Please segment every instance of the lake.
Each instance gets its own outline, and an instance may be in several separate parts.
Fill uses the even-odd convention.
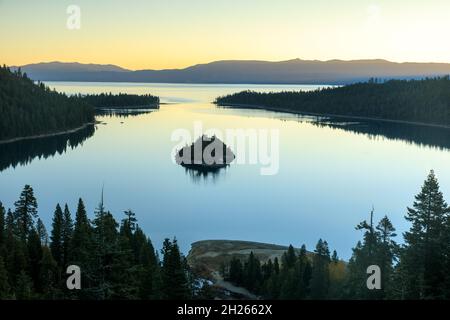
[[[450,130],[401,124],[311,117],[257,110],[220,108],[211,103],[218,96],[248,89],[260,91],[311,90],[318,86],[149,84],[109,83],[48,82],[49,87],[71,94],[108,92],[149,93],[160,96],[162,104],[158,111],[130,114],[106,114],[96,117],[101,123],[70,135],[26,141],[0,146],[0,199],[6,207],[12,207],[25,183],[33,186],[38,200],[40,216],[49,228],[56,203],[68,203],[74,215],[79,196],[83,198],[91,218],[100,198],[103,185],[105,206],[120,220],[127,208],[136,212],[139,224],[159,249],[164,238],[176,236],[183,251],[187,253],[192,242],[207,239],[222,239],[245,240],[299,246],[304,243],[312,251],[319,237],[327,240],[331,250],[336,249],[340,257],[349,259],[352,248],[363,235],[353,227],[368,216],[373,205],[377,221],[387,214],[400,234],[410,227],[404,219],[406,207],[411,205],[430,169],[435,170],[446,198],[450,202]],[[260,164],[232,165],[214,175],[198,176],[173,163],[171,153],[176,143],[170,139],[175,129],[193,130],[195,121],[200,121],[205,129],[279,129],[279,172],[274,175],[260,175]]]

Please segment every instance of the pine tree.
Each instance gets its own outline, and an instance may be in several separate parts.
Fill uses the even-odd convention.
[[[294,248],[291,244],[288,248],[287,252],[284,253],[282,257],[282,262],[283,268],[285,268],[289,269],[293,267],[294,267],[296,260],[296,256]]]
[[[33,292],[32,279],[24,272],[26,271],[21,271],[18,276],[17,279],[15,294],[17,299],[20,300],[29,300],[33,298]]]
[[[48,234],[46,228],[44,224],[40,218],[38,218],[37,222],[36,227],[41,243],[42,246],[48,246],[49,242],[49,239]]]
[[[37,232],[34,227],[30,232],[27,245],[28,247],[29,270],[29,274],[33,283],[33,287],[38,291],[40,291],[41,287],[39,272],[40,274],[40,266],[39,264],[42,258],[42,248],[40,239]]]
[[[400,267],[402,271],[401,280],[402,286],[401,291],[404,298],[411,299],[439,299],[445,296],[443,280],[448,272],[445,269],[446,245],[445,240],[445,227],[449,214],[450,210],[441,193],[437,179],[433,171],[431,171],[423,185],[421,192],[416,197],[412,208],[409,207],[405,218],[412,223],[410,230],[404,234],[405,246],[401,253]]]
[[[379,223],[376,228],[378,232],[380,240],[379,245],[377,252],[377,256],[378,264],[381,270],[381,287],[380,298],[385,298],[387,294],[391,289],[390,287],[391,283],[391,279],[393,271],[393,263],[396,258],[396,254],[398,251],[398,247],[397,243],[392,239],[396,237],[395,229],[387,216],[385,216]]]
[[[96,211],[93,223],[93,258],[89,267],[92,268],[92,275],[94,275],[92,293],[99,299],[108,299],[114,296],[114,271],[116,260],[121,258],[120,257],[119,234],[117,229],[118,225],[110,212],[105,211],[102,199]]]
[[[190,293],[189,286],[184,266],[182,257],[180,253],[176,239],[171,242],[168,238],[164,240],[162,252],[163,256],[162,273],[162,293],[164,298],[169,300],[178,299],[186,299],[190,298]]]
[[[63,215],[63,223],[61,235],[62,241],[62,250],[63,262],[63,266],[65,269],[68,265],[71,258],[71,248],[73,233],[73,222],[71,216],[71,214],[67,205],[66,203]]]
[[[339,258],[337,254],[337,251],[335,250],[333,250],[332,256],[331,258],[332,262],[337,263],[339,262]]]
[[[23,240],[27,239],[29,232],[32,227],[34,223],[34,220],[37,216],[37,207],[38,207],[36,199],[34,196],[34,192],[32,187],[26,184],[21,194],[19,200],[15,202],[15,214],[19,225],[19,229],[20,235]]]
[[[251,250],[247,263],[244,266],[244,277],[243,281],[246,288],[250,290],[251,292],[258,293],[258,292],[260,288],[260,283],[262,278],[261,273],[261,269],[260,262],[255,256]]]
[[[63,245],[64,245],[63,239],[64,217],[63,212],[59,204],[57,204],[54,214],[53,218],[51,234],[50,238],[51,242],[50,247],[52,255],[57,263],[59,268],[62,269],[64,266],[64,249]]]
[[[71,244],[72,258],[73,262],[81,266],[83,266],[88,263],[89,259],[89,249],[92,243],[92,227],[87,216],[85,206],[82,199],[79,199],[76,216],[73,234]]]
[[[329,283],[329,269],[330,255],[327,242],[320,239],[316,245],[315,254],[313,258],[313,265],[311,281],[311,298],[317,300],[322,299],[326,299],[328,295]]]
[[[43,247],[43,252],[41,261],[39,263],[39,281],[41,285],[41,289],[43,294],[46,299],[52,299],[57,297],[57,290],[59,278],[59,273],[57,264],[55,260],[54,260],[48,247]]]
[[[10,282],[11,286],[14,286],[17,278],[21,271],[27,270],[27,265],[26,244],[20,236],[19,226],[16,223],[15,215],[8,209],[6,220],[6,232],[5,247],[6,253],[5,262],[6,268],[8,272],[8,278]]]

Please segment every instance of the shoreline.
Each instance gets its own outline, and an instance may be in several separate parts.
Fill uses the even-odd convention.
[[[83,125],[79,127],[73,129],[62,131],[51,133],[35,135],[30,136],[13,138],[5,140],[0,140],[0,145],[12,143],[26,140],[30,140],[43,138],[68,134],[74,133],[83,129],[91,125],[94,125],[98,122],[94,121],[96,122],[90,122]]]
[[[284,108],[266,107],[266,106],[246,104],[218,103],[213,103],[216,105],[222,107],[229,107],[237,109],[251,109],[262,110],[300,115],[318,116],[325,117],[330,117],[351,119],[360,120],[377,121],[393,123],[413,125],[420,126],[425,126],[444,129],[450,129],[450,125],[433,124],[433,123],[418,122],[402,120],[387,119],[371,117],[358,116],[354,116],[334,114],[321,113],[307,112],[298,111],[290,109]]]

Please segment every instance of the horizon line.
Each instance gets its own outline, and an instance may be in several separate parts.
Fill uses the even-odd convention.
[[[377,61],[398,64],[450,64],[450,62],[434,61],[396,61],[383,58],[373,58],[351,59],[341,59],[337,58],[324,60],[318,59],[312,59],[292,58],[294,59],[280,60],[271,60],[249,59],[225,59],[217,60],[201,63],[192,64],[187,66],[174,68],[170,68],[154,69],[150,68],[136,69],[129,69],[118,64],[110,63],[81,62],[77,61],[70,61],[54,60],[34,62],[18,65],[5,65],[10,68],[19,68],[32,65],[49,64],[55,63],[64,64],[94,65],[101,66],[112,66],[120,68],[126,71],[153,71],[176,70],[183,70],[188,68],[197,66],[223,62],[254,62],[279,63],[296,61],[311,62],[321,62],[325,63],[330,62],[373,62]]]

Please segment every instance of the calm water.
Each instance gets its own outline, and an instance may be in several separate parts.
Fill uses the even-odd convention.
[[[84,199],[91,216],[100,199],[101,188],[104,183],[106,207],[120,219],[124,210],[131,209],[136,212],[140,224],[158,248],[164,238],[176,236],[183,250],[187,252],[192,242],[204,239],[234,239],[298,245],[305,243],[311,250],[319,238],[325,238],[342,258],[349,258],[352,247],[361,236],[353,227],[367,216],[374,205],[377,220],[387,213],[400,233],[410,226],[402,218],[430,169],[435,169],[446,197],[450,202],[450,130],[372,122],[368,123],[330,119],[316,119],[256,110],[217,109],[211,102],[218,96],[247,89],[262,91],[274,91],[296,89],[311,90],[316,86],[187,85],[157,84],[77,83],[48,83],[52,88],[69,93],[117,92],[150,93],[160,96],[163,103],[159,111],[129,116],[98,116],[103,123],[71,135],[0,146],[0,201],[11,207],[25,184],[30,184],[34,187],[39,203],[39,214],[46,224],[50,225],[55,204],[67,202],[74,212],[79,196]],[[277,175],[261,176],[259,165],[233,165],[214,176],[196,177],[171,161],[171,151],[175,144],[171,139],[172,130],[183,128],[193,131],[193,121],[202,121],[204,129],[251,128],[280,129],[280,169]]]

